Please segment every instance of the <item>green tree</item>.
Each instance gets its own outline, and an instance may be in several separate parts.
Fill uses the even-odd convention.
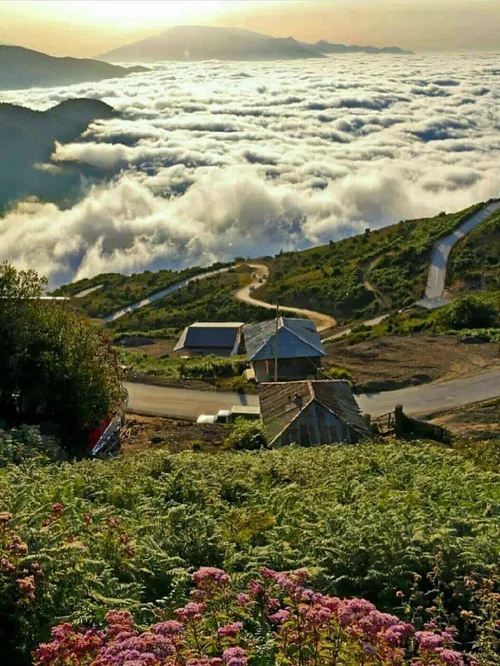
[[[10,265],[2,264],[0,271],[0,417],[12,423],[38,424],[50,421],[57,427],[64,447],[76,453],[82,446],[89,428],[97,426],[106,416],[113,415],[121,409],[123,395],[117,358],[108,337],[77,315],[65,303],[39,300],[47,282],[32,271],[17,271]]]

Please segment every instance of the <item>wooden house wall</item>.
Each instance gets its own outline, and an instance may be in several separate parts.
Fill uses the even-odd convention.
[[[278,439],[273,442],[273,447],[280,447],[296,443],[302,446],[314,446],[331,444],[343,442],[352,443],[359,441],[359,436],[350,426],[314,400],[289,426]]]
[[[306,358],[278,359],[278,381],[294,381],[310,379],[316,379],[317,368],[321,367],[321,357],[308,357]],[[256,378],[258,382],[274,381],[274,372],[275,364],[274,359],[257,361],[252,362],[252,366],[255,372]]]

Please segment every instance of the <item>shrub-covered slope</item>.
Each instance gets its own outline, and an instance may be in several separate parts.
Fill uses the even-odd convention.
[[[339,318],[361,318],[378,312],[411,304],[422,297],[426,282],[430,255],[433,246],[438,239],[452,232],[465,219],[474,213],[481,205],[477,205],[454,214],[441,214],[432,218],[407,221],[323,246],[299,252],[283,253],[270,262],[271,278],[266,285],[256,292],[256,297],[275,302],[321,311]]]
[[[494,216],[477,227],[458,242],[451,252],[449,259],[447,271],[447,284],[459,290],[466,288],[500,290],[500,215],[498,211]]]

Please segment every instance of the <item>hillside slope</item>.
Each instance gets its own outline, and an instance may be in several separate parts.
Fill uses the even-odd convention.
[[[297,252],[287,252],[267,261],[270,268],[270,278],[264,286],[254,292],[255,297],[273,303],[291,304],[324,312],[338,319],[352,319],[367,318],[376,314],[409,305],[421,298],[426,284],[430,254],[434,243],[440,238],[450,233],[463,221],[479,209],[482,203],[451,215],[443,213],[434,217],[403,222],[326,245]]]
[[[67,142],[76,140],[94,119],[112,117],[116,114],[112,107],[98,100],[86,99],[72,99],[61,103],[44,112],[35,111],[27,108],[10,104],[0,104],[0,153],[2,157],[0,168],[0,211],[17,200],[30,195],[43,199],[57,201],[62,197],[70,195],[72,189],[79,184],[79,175],[71,168],[48,169],[39,167],[50,160],[55,141]]]
[[[276,38],[261,34],[240,29],[203,26],[178,26],[159,34],[112,50],[98,57],[107,61],[116,62],[153,62],[165,60],[200,61],[213,59],[227,61],[280,60],[314,58],[323,58],[323,54],[310,47],[302,45],[293,38]]]
[[[469,288],[482,289],[500,290],[500,211],[491,218],[483,223],[470,233],[460,240],[452,250],[449,259],[447,274],[447,285],[454,291],[462,291]]]
[[[147,70],[141,67],[125,68],[111,65],[97,60],[66,57],[62,58],[50,56],[44,53],[18,46],[0,45],[0,89],[8,90],[21,89],[33,87],[47,87],[69,85],[89,81],[98,81],[104,79],[122,77],[132,73]]]
[[[260,287],[251,291],[253,297],[270,303],[317,310],[341,320],[362,319],[413,304],[422,296],[426,282],[431,251],[436,241],[457,228],[461,222],[481,208],[481,203],[457,213],[443,214],[429,218],[406,221],[336,242],[302,251],[284,253],[258,260],[269,267],[269,278]],[[245,282],[238,281],[238,272],[189,285],[189,290],[183,290],[120,319],[116,326],[120,330],[150,331],[166,328],[180,329],[198,319],[252,321],[265,319],[272,315],[266,310],[239,303],[234,299],[237,289],[249,284],[250,278]],[[126,304],[130,304],[162,289],[160,273],[147,273],[125,277],[98,276],[62,288],[58,293],[72,295],[101,284],[106,287],[79,300],[78,307],[89,316],[100,317]]]

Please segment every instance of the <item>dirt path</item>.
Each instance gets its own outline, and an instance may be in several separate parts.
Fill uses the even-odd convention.
[[[269,270],[267,266],[263,264],[253,264],[247,264],[255,270],[252,282],[247,286],[241,289],[235,294],[235,299],[253,306],[264,308],[275,311],[277,306],[255,298],[252,296],[252,292],[268,279],[269,274]],[[310,318],[315,324],[319,332],[324,331],[336,326],[335,319],[325,314],[309,310],[279,305],[279,312],[286,312]]]

